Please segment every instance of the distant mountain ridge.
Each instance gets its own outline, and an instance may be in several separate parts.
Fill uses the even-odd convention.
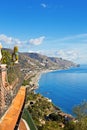
[[[47,56],[36,53],[32,53],[24,52],[26,53],[22,52],[19,52],[19,62],[21,66],[21,68],[25,68],[36,69],[53,69],[51,70],[60,69],[64,69],[74,66],[78,66],[76,64],[71,61],[65,60],[61,58],[51,57],[47,57]],[[4,50],[6,50],[10,52],[11,54],[12,52],[12,50],[10,49],[5,48]]]
[[[39,62],[42,67],[50,69],[58,69],[62,68],[60,69],[68,68],[72,66],[76,66],[76,64],[71,61],[65,60],[61,58],[51,57],[47,57],[47,56],[36,53],[22,53],[25,55],[38,62]]]

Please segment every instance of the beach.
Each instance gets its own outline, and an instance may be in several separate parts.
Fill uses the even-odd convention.
[[[30,83],[34,88],[34,90],[38,89],[39,85],[39,83],[38,83],[42,75],[42,74],[54,71],[59,71],[57,70],[42,70],[44,71],[40,71],[36,73],[35,72],[35,76],[31,78],[31,82]],[[67,114],[67,113],[62,111],[60,107],[57,106],[53,103],[56,110],[59,111],[59,115],[61,115],[63,117],[67,116],[68,117],[72,119],[72,120],[76,120],[75,119],[71,114]],[[52,102],[52,101],[49,97],[48,99]],[[47,98],[46,96],[45,98]]]
[[[39,86],[39,83],[38,83],[42,75],[42,74],[54,71],[55,70],[50,70],[46,69],[48,70],[41,70],[43,71],[39,70],[41,71],[36,71],[34,74],[35,76],[31,78],[31,79],[30,83],[32,87],[34,85],[36,88],[36,90]]]

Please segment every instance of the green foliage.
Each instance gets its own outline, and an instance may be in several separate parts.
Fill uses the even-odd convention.
[[[38,130],[60,130],[60,128],[58,124],[59,123],[62,121],[60,117],[59,117],[57,113],[52,113],[56,110],[55,109],[52,103],[48,101],[49,100],[45,98],[39,94],[34,94],[33,92],[31,93],[27,96],[27,100],[28,104],[30,100],[31,101],[34,103],[31,105],[29,105],[27,109],[28,109],[29,113],[31,113],[33,119],[38,128]],[[50,115],[49,121],[45,118],[48,117],[49,113]],[[41,123],[43,122],[46,124]],[[51,113],[53,114],[50,114]]]
[[[67,122],[69,123],[65,126],[64,130],[86,130],[87,128],[87,117],[82,118],[80,121],[78,121],[77,123],[71,122]]]
[[[18,60],[18,56],[17,52],[15,57],[16,61]]]
[[[14,46],[14,53],[17,53],[18,51],[18,46]]]
[[[10,66],[9,67],[7,71],[8,81],[10,84],[18,78],[20,81],[22,77],[22,75],[20,70],[20,66],[16,65],[12,66],[14,65]]]
[[[24,86],[29,85],[29,81],[28,80],[24,80],[22,84]]]
[[[34,94],[34,92],[31,92],[31,94],[30,92],[28,96],[27,94],[27,101],[30,100],[35,100],[39,97],[38,96],[42,97],[41,96],[40,94]]]
[[[54,121],[62,121],[61,115],[60,117],[59,115],[55,113],[51,113],[49,116],[50,119]]]
[[[68,122],[65,126],[64,130],[75,130],[76,124],[75,123],[71,121],[72,122]]]
[[[87,102],[82,102],[81,104],[75,107],[74,107],[73,111],[76,116],[79,120],[82,118],[87,116]]]
[[[10,65],[11,63],[11,55],[8,51],[4,50],[2,50],[2,58],[1,62],[4,64]]]
[[[22,85],[25,85],[23,86],[29,85],[32,78],[36,76],[34,75],[32,76],[26,80],[24,78]]]
[[[14,48],[14,52],[12,54],[12,61],[14,62],[18,61],[18,47],[16,45]]]
[[[53,108],[53,104],[47,101],[47,99],[42,97],[40,94],[34,94],[33,92],[31,93],[27,96],[27,101],[33,101],[33,104],[28,106],[28,110],[31,114],[34,121],[38,128],[38,130],[86,130],[87,128],[87,102],[84,102],[77,106],[73,109],[74,113],[75,114],[77,118],[77,122],[69,121],[66,123],[65,122],[65,126],[64,128],[60,128],[59,125],[60,123],[64,123],[64,118],[59,116],[56,112],[55,114],[55,110]],[[44,125],[42,122],[41,124],[41,121],[45,121]],[[46,120],[46,116],[47,118],[49,120]]]
[[[76,130],[86,130],[87,128],[87,117],[84,117],[76,124],[75,129]]]
[[[67,122],[69,123],[65,126],[64,130],[86,130],[87,128],[87,102],[83,102],[77,106],[73,109],[73,111],[76,116],[78,120],[78,122],[77,123],[71,122]]]
[[[48,121],[43,125],[38,127],[38,130],[62,130],[58,125],[58,123],[54,121]]]
[[[19,78],[20,80],[21,77],[20,66],[16,65],[13,64],[12,60],[12,56],[9,51],[5,50],[2,50],[2,58],[1,63],[3,64],[7,64],[7,70],[8,82],[11,84],[14,80],[15,82],[15,79]],[[17,51],[17,48],[15,48],[15,51]]]

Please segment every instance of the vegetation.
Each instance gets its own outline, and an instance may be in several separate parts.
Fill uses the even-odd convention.
[[[7,50],[2,50],[2,61],[1,59],[2,64],[5,64],[10,65],[11,64],[11,60],[12,58],[10,52],[6,51]]]
[[[27,109],[32,116],[33,119],[38,128],[38,130],[61,130],[61,127],[60,129],[59,125],[62,121],[63,119],[55,112],[55,108],[51,102],[46,98],[45,99],[42,95],[38,94],[34,94],[32,91],[27,97],[26,104],[29,104],[27,108]]]
[[[22,76],[20,69],[20,67],[21,66],[17,65],[12,66],[14,65],[8,67],[10,68],[7,69],[8,81],[10,84],[13,84],[11,83],[17,79],[21,80]]]
[[[42,130],[61,130],[63,129],[59,127],[57,122],[55,121],[48,121],[45,123],[46,124],[41,126],[37,129]]]
[[[73,111],[77,119],[77,122],[75,123],[72,122],[68,122],[68,123],[65,128],[64,130],[86,130],[87,128],[87,102],[82,102],[82,103],[74,108]]]
[[[27,97],[26,104],[28,104],[27,108],[28,112],[27,111],[24,111],[24,116],[23,114],[24,119],[29,120],[29,116],[30,118],[31,122],[32,121],[31,116],[28,115],[30,114],[26,114],[29,112],[31,114],[34,121],[38,128],[38,130],[86,130],[87,128],[87,102],[84,102],[74,108],[74,110],[73,110],[77,120],[77,122],[74,122],[73,120],[65,122],[64,118],[60,117],[58,113],[59,109],[58,111],[50,101],[46,98],[45,98],[39,94],[34,94],[32,91]],[[5,50],[2,50],[2,56],[3,54],[2,61],[0,61],[4,64],[7,64],[7,68],[8,80],[10,84],[18,78],[19,79],[21,79],[21,74],[20,67],[17,63],[17,65],[13,64],[12,59],[12,57],[9,51]],[[31,80],[31,78],[24,80],[23,85],[28,85]],[[14,49],[15,54],[18,50],[18,49],[16,46]],[[60,124],[62,123],[64,125],[63,129]],[[31,123],[29,124],[33,125],[30,127],[32,127],[35,125]],[[28,61],[31,61],[29,58]],[[35,129],[33,128],[32,128],[33,130]],[[25,57],[24,59],[26,59]],[[33,63],[32,61],[31,63]]]
[[[54,105],[45,98],[39,94],[34,94],[32,91],[27,97],[26,104],[28,104],[28,105],[27,109],[32,116],[33,119],[35,123],[38,128],[38,130],[86,130],[87,128],[87,102],[84,102],[74,108],[73,110],[76,117],[76,120],[69,120],[65,122],[65,121],[64,117],[61,117],[55,109]],[[61,126],[65,125],[64,126],[64,127]]]
[[[49,118],[53,121],[62,121],[61,115],[60,117],[57,113],[51,113],[49,116]]]
[[[2,64],[6,64],[7,66],[7,71],[8,81],[10,84],[18,78],[20,79],[21,77],[20,66],[18,65],[13,64],[12,60],[12,56],[10,52],[7,50],[2,50],[2,61],[1,59]],[[16,50],[15,51],[18,49],[16,48],[15,47]]]
[[[14,53],[13,51],[12,58],[13,62],[19,61],[18,60],[18,47],[16,45],[14,48]]]
[[[30,76],[28,79],[24,79],[22,84],[23,86],[30,85],[30,82],[33,77],[35,77],[35,75]]]
[[[14,49],[14,53],[17,53],[18,51],[18,46],[15,46]]]
[[[29,85],[29,80],[23,80],[22,86],[23,85],[24,86]]]
[[[32,118],[28,111],[25,109],[24,110],[22,116],[22,118],[26,120],[28,125],[29,125],[30,129],[33,130],[38,130],[34,123]]]
[[[85,102],[83,102],[74,108],[73,111],[76,116],[78,119],[79,120],[83,119],[82,118],[87,116],[87,102],[83,101]]]

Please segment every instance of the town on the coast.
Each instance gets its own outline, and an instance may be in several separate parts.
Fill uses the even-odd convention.
[[[0,130],[10,130],[8,129],[15,130],[72,130],[77,130],[78,127],[79,129],[79,122],[78,118],[74,117],[71,115],[64,112],[58,107],[53,104],[52,100],[46,97],[44,97],[40,94],[39,93],[35,93],[35,91],[39,86],[38,82],[42,74],[56,70],[67,69],[71,67],[74,67],[79,66],[74,63],[70,61],[64,60],[61,58],[52,58],[38,54],[30,53],[22,53],[18,52],[18,48],[16,45],[13,50],[8,49],[4,49],[0,44]]]

